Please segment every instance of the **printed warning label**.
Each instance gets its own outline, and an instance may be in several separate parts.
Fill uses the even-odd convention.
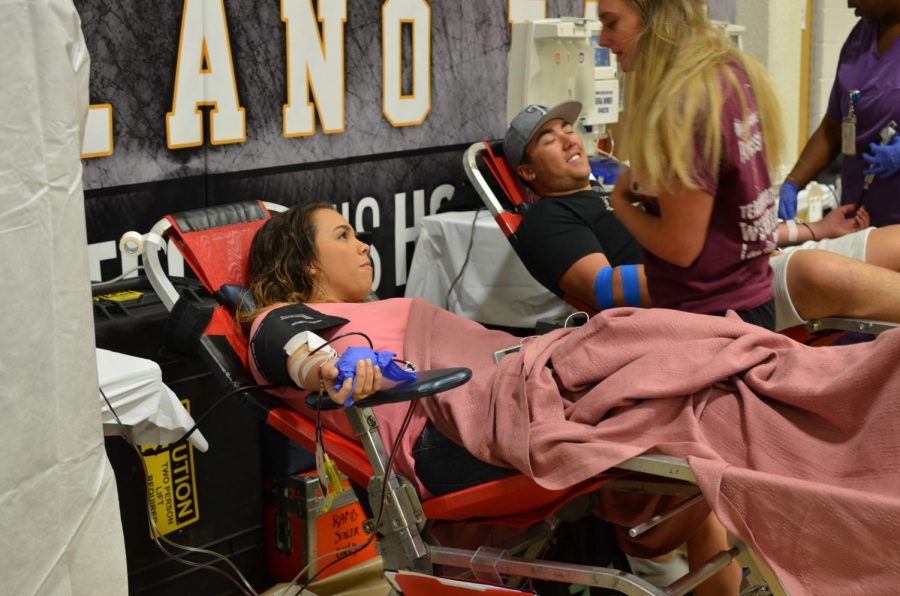
[[[180,443],[161,453],[154,455],[144,455],[148,476],[148,492],[151,506],[150,510],[160,535],[165,535],[196,522],[199,518],[193,451],[191,443]],[[189,400],[184,399],[182,402],[190,412]],[[143,447],[144,452],[154,447]]]

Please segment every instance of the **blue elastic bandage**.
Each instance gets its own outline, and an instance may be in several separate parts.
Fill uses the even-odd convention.
[[[612,279],[613,269],[610,267],[604,267],[598,272],[594,282],[594,291],[596,303],[600,310],[604,310],[615,306],[613,300]]]
[[[624,302],[626,306],[641,307],[641,298],[640,285],[637,265],[626,265],[619,267],[622,281],[624,297]]]

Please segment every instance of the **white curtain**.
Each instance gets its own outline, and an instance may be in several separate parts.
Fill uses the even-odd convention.
[[[0,286],[3,300],[0,327],[0,569],[3,594],[127,594],[124,545],[114,477],[105,453],[101,427],[87,258],[80,153],[81,132],[88,104],[89,59],[82,35],[79,18],[71,0],[0,0],[0,161]]]

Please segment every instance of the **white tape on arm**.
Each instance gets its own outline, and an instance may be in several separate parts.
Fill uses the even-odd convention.
[[[795,244],[798,239],[798,229],[797,224],[795,220],[787,220],[785,223],[787,227],[788,237],[788,242],[791,244]]]
[[[292,337],[285,345],[284,349],[289,359],[298,349],[306,345],[310,354],[304,357],[293,360],[290,365],[288,371],[289,377],[300,387],[307,390],[313,390],[303,385],[305,380],[313,366],[318,366],[328,360],[337,356],[336,350],[326,345],[326,341],[311,331],[304,331]]]

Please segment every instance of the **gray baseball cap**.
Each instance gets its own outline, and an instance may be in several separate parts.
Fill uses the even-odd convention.
[[[551,109],[541,105],[533,104],[526,107],[514,117],[504,137],[503,148],[506,161],[514,174],[522,160],[527,146],[539,129],[548,122],[555,119],[561,119],[569,123],[575,123],[582,110],[582,104],[577,101],[567,101],[557,105]]]

